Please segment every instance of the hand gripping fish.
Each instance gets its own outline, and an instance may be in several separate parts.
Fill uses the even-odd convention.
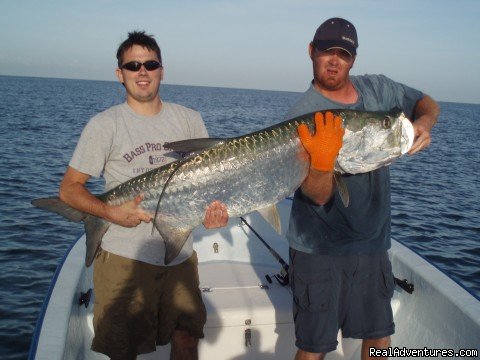
[[[219,200],[227,206],[230,217],[242,216],[252,211],[266,208],[289,196],[302,184],[309,172],[309,158],[299,139],[297,128],[303,122],[314,133],[314,113],[310,113],[246,135],[225,139],[192,139],[165,144],[165,148],[188,154],[182,159],[165,165],[133,178],[102,194],[97,197],[108,204],[118,205],[131,200],[141,193],[145,196],[140,206],[153,215],[153,224],[163,239],[166,247],[165,264],[169,264],[177,256],[193,229],[203,221],[205,210],[214,200]],[[338,194],[348,206],[348,194],[342,184],[340,174],[347,173],[352,174],[368,172],[389,164],[409,150],[413,142],[413,126],[400,110],[393,109],[388,112],[367,112],[348,110],[327,110],[342,118],[345,133],[342,146],[335,165]],[[75,210],[56,197],[32,200],[33,205],[59,214],[75,222],[83,221],[85,225],[87,248],[85,263],[90,266],[110,223],[100,218]]]

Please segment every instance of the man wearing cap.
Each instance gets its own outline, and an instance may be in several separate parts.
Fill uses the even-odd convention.
[[[390,346],[390,337],[394,332],[394,322],[390,303],[394,286],[392,270],[387,251],[390,247],[390,176],[388,166],[368,173],[355,175],[342,175],[350,194],[350,205],[345,207],[336,191],[333,175],[334,164],[338,146],[332,146],[335,155],[329,163],[318,166],[319,160],[324,154],[314,151],[315,147],[306,142],[315,138],[299,128],[300,137],[311,158],[311,168],[307,178],[295,194],[287,237],[290,245],[290,264],[297,351],[295,359],[323,359],[326,353],[336,350],[338,332],[341,328],[343,337],[362,339],[362,358],[368,358],[369,347],[384,348]],[[287,112],[286,119],[321,110],[341,108],[366,111],[387,111],[394,107],[400,107],[413,122],[416,137],[410,155],[419,152],[430,144],[430,131],[436,122],[439,112],[438,104],[426,94],[380,75],[353,76],[349,73],[355,62],[358,45],[356,29],[350,22],[340,18],[332,18],[321,24],[308,48],[313,67],[313,80],[309,88],[294,106]],[[327,111],[324,122],[325,126],[340,121]]]

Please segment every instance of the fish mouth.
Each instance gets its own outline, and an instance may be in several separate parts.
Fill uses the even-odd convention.
[[[413,144],[414,140],[414,130],[411,121],[402,114],[404,116],[400,117],[402,134],[401,137],[401,153],[402,155],[408,152],[411,148]]]

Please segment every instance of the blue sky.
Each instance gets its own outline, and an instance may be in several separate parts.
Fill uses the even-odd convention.
[[[13,75],[108,80],[115,80],[116,49],[131,30],[138,29],[154,34],[162,50],[165,69],[165,83],[174,84],[296,91],[305,91],[312,76],[311,63],[307,53],[307,46],[319,24],[331,16],[345,17],[356,26],[359,38],[358,56],[351,74],[380,73],[425,92],[440,101],[480,103],[480,0],[405,0],[399,1],[349,0],[339,1],[309,0],[186,0],[95,0],[72,1],[68,0],[0,0],[0,75]]]

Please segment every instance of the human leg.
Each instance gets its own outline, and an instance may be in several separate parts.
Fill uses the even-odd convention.
[[[153,282],[154,274],[151,270],[151,265],[112,254],[102,250],[96,256],[94,264],[94,291],[95,295],[94,312],[94,338],[92,342],[92,350],[103,353],[115,360],[128,360],[135,359],[138,354],[151,352],[155,350],[156,334],[157,334],[155,321],[157,309],[156,300],[158,296],[155,292],[155,287]]]
[[[387,359],[387,357],[371,357],[369,356],[370,352],[369,348],[381,349],[385,349],[389,347],[391,342],[389,336],[385,337],[384,337],[377,339],[364,339],[362,342],[362,351],[361,356],[362,360],[371,359]]]
[[[343,272],[338,271],[336,262],[329,256],[314,254],[307,254],[290,248],[290,280],[293,296],[293,313],[295,325],[296,346],[299,350],[296,355],[298,359],[315,359],[322,358],[323,354],[335,350],[337,345],[337,336],[339,328],[338,315],[339,294],[342,282],[339,275]]]
[[[369,348],[384,349],[390,347],[390,337],[394,332],[394,325],[391,304],[394,288],[393,274],[387,252],[358,256],[358,265],[355,269],[355,273],[352,279],[352,289],[348,308],[345,319],[345,323],[342,329],[344,337],[349,337],[362,339],[362,359],[369,359]]]
[[[394,333],[395,326],[393,319],[393,314],[391,306],[391,299],[393,295],[394,286],[393,274],[387,252],[368,254],[356,256],[357,265],[353,269],[351,280],[352,284],[348,299],[342,329],[343,336],[358,339],[380,339],[388,337]]]
[[[168,268],[166,272],[162,274],[161,287],[159,300],[158,323],[158,332],[157,343],[161,345],[171,342],[171,359],[194,359],[198,358],[198,340],[203,337],[203,327],[206,321],[206,310],[202,300],[201,293],[199,289],[198,262],[195,251],[192,256],[185,262]]]
[[[326,354],[324,353],[312,353],[299,349],[298,349],[296,354],[294,360],[322,360],[325,358]]]
[[[171,341],[171,349],[170,360],[198,360],[198,345],[199,339],[191,335],[188,331],[184,330],[174,330]]]
[[[94,321],[95,336],[92,343],[92,350],[103,353],[116,360],[128,360],[135,359],[137,355],[155,351],[156,345],[164,345],[172,341],[172,351],[179,355],[175,359],[195,359],[195,357],[181,357],[182,347],[187,354],[197,354],[198,339],[203,337],[203,329],[206,319],[206,312],[199,289],[198,268],[198,261],[195,253],[184,263],[169,267],[153,265],[121,257],[102,250],[97,254],[94,265],[94,286],[95,290]]]

